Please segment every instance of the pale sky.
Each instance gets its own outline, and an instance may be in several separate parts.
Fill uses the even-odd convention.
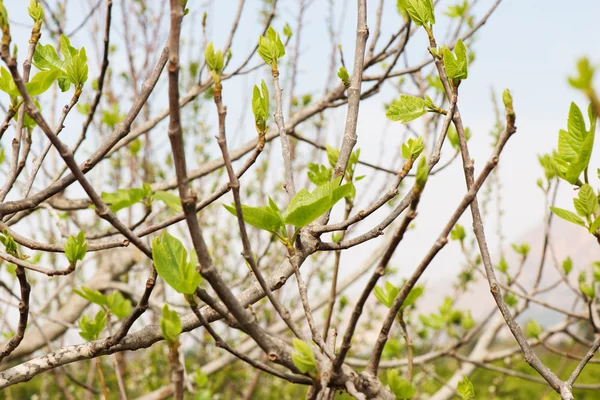
[[[492,86],[499,94],[506,87],[513,93],[518,132],[509,142],[501,158],[500,167],[504,190],[502,201],[505,217],[503,224],[508,243],[523,240],[522,235],[541,223],[544,212],[542,193],[534,184],[543,173],[537,162],[537,154],[550,151],[556,145],[558,130],[565,127],[570,101],[576,101],[582,108],[588,106],[584,98],[567,84],[567,76],[575,71],[577,57],[587,54],[596,65],[600,63],[599,26],[600,2],[593,0],[575,0],[568,2],[553,0],[504,0],[494,14],[478,33],[473,49],[477,60],[469,69],[469,77],[460,87],[459,105],[465,124],[472,129],[471,152],[476,161],[476,170],[488,157],[491,151],[489,132],[495,120],[489,93]],[[432,244],[465,192],[461,163],[455,164],[431,180],[421,203],[415,229],[405,238],[392,263],[404,271],[411,271]],[[329,42],[326,29],[327,1],[317,0],[309,7],[301,54],[298,94],[311,93],[317,98],[321,95],[329,61]],[[358,145],[365,160],[378,161],[380,144],[383,140],[388,151],[383,161],[390,162],[400,144],[402,127],[388,122],[384,116],[383,102],[392,100],[395,94],[388,86],[379,96],[361,103],[358,130]],[[253,129],[239,129],[238,118],[241,112],[245,113],[245,121],[250,121],[246,100],[252,85],[267,77],[265,69],[225,84],[224,95],[230,116],[231,143],[240,143],[254,136]],[[262,3],[257,0],[248,0],[243,20],[234,41],[232,65],[245,57],[248,48],[255,44],[260,29],[255,9]],[[238,0],[215,0],[209,10],[209,38],[218,47],[224,45]],[[347,64],[351,60],[353,52],[356,1],[337,0],[335,4],[339,14],[346,6],[342,43]],[[457,246],[449,245],[432,265],[429,273],[438,277],[455,274],[460,260]],[[280,0],[280,14],[273,24],[280,32],[286,21],[295,29],[296,0]],[[184,28],[184,33],[201,36],[199,20],[207,2],[190,0],[191,15]],[[380,42],[388,39],[392,29],[397,29],[401,21],[395,9],[395,0],[385,0],[384,29]],[[425,33],[418,31],[408,48],[410,65],[426,60]],[[28,1],[5,1],[11,21],[30,23],[25,10]],[[67,31],[78,24],[88,8],[87,2],[72,2],[67,14]],[[345,111],[344,106],[331,115],[328,144],[339,146],[333,139],[342,131]],[[13,25],[13,36],[23,55],[30,29]],[[564,184],[559,196],[558,206],[571,209],[572,191]],[[457,1],[442,1],[437,15],[439,23],[433,30],[441,36],[446,30],[441,10]],[[494,221],[489,220],[486,229],[492,251],[497,247]],[[482,16],[494,1],[479,0],[475,16]],[[374,26],[376,0],[368,0],[369,25]],[[90,44],[86,35],[72,42],[77,47]],[[67,129],[63,135],[72,139],[78,134],[78,129]],[[354,252],[363,256],[373,248],[373,243]],[[114,17],[117,26],[121,18],[116,0]],[[314,150],[302,146],[304,157],[312,157]],[[373,221],[362,226],[356,233],[362,233],[377,222]],[[592,171],[599,165],[597,151],[592,160]],[[90,77],[96,77],[97,67],[90,64]],[[112,38],[118,44],[119,29],[113,29]],[[466,226],[470,225],[467,211],[461,223]],[[117,70],[123,66],[118,61],[110,65]],[[282,81],[286,82],[286,71],[282,70]],[[373,174],[368,170],[360,170],[359,174]],[[592,172],[592,184],[599,183]]]

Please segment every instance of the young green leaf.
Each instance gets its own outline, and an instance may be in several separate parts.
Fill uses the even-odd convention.
[[[25,86],[30,96],[36,96],[40,95],[48,90],[51,86],[58,78],[61,72],[59,70],[53,69],[54,70],[41,71],[34,75],[29,82],[25,84]]]
[[[301,228],[307,225],[329,210],[340,200],[350,193],[352,189],[352,184],[350,183],[340,186],[341,177],[339,177],[324,185],[317,187],[312,193],[305,189],[300,190],[290,201],[284,217],[284,222],[295,226]]]
[[[346,88],[350,86],[350,78],[348,72],[344,66],[341,66],[338,71],[338,76]]]
[[[597,217],[596,217],[592,223],[589,228],[589,232],[592,234],[595,234],[596,232],[600,227],[600,215]]]
[[[259,133],[266,133],[268,129],[267,123],[269,116],[269,94],[268,89],[264,80],[262,80],[260,89],[255,84],[253,91],[252,106],[252,110],[255,118],[255,122],[256,128]]]
[[[403,310],[408,307],[414,304],[419,297],[423,294],[424,290],[425,289],[421,286],[414,286],[406,297],[400,309],[401,310]]]
[[[291,28],[289,24],[287,23],[286,23],[283,29],[283,32],[287,39],[289,40],[291,37],[293,33]]]
[[[124,318],[131,314],[132,309],[132,305],[130,300],[124,298],[121,292],[114,292],[106,296],[107,307],[113,315],[120,319]]]
[[[401,95],[399,100],[394,100],[386,112],[386,117],[393,121],[397,121],[403,124],[414,120],[427,113],[426,102],[424,99],[417,97],[405,95]]]
[[[80,332],[80,336],[87,341],[93,341],[97,339],[104,328],[106,324],[107,318],[107,314],[101,309],[95,316],[94,320],[90,320],[85,314],[79,321]]]
[[[457,389],[457,393],[461,396],[463,400],[468,400],[475,399],[475,394],[473,385],[470,381],[467,376],[464,376],[462,381],[459,381],[458,384]]]
[[[457,3],[459,4],[449,6],[447,11],[443,13],[451,18],[462,18],[468,10],[469,4],[467,0],[465,0],[461,3]]]
[[[515,244],[512,244],[512,247],[514,251],[523,257],[527,257],[528,254],[530,250],[530,245],[527,243],[523,243],[519,245]]]
[[[424,149],[424,146],[422,141],[422,137],[418,137],[417,139],[409,138],[406,143],[402,144],[402,156],[406,159],[411,158],[413,161],[416,160]]]
[[[468,64],[467,51],[465,46],[461,39],[459,39],[454,49],[454,54],[446,47],[443,48],[443,62],[449,81],[455,86],[457,86],[461,80],[467,79],[468,75]]]
[[[386,374],[388,384],[392,392],[396,397],[398,399],[412,399],[416,392],[415,388],[411,384],[411,383],[405,380],[400,377],[397,370],[389,369]]]
[[[163,202],[169,209],[175,212],[181,212],[182,207],[181,206],[181,202],[180,197],[176,195],[169,192],[163,191],[157,191],[152,195],[152,199]]]
[[[120,113],[118,102],[114,102],[111,108],[105,109],[102,111],[102,115],[101,122],[109,127],[111,130],[115,128],[117,124],[125,118],[125,114]]]
[[[215,53],[214,48],[212,41],[211,43],[210,41],[205,50],[205,56],[206,62],[210,71],[219,74],[222,70],[224,66],[224,61],[222,52],[223,51],[219,50]]]
[[[118,189],[116,193],[112,193],[102,192],[101,196],[102,200],[108,204],[112,212],[116,213],[117,212],[122,209],[127,208],[148,198],[148,192],[142,188],[132,188],[130,189]]]
[[[391,308],[394,300],[400,291],[401,290],[387,280],[385,284],[385,289],[378,286],[374,287],[374,294],[377,299],[384,305],[388,308]]]
[[[9,234],[7,230],[5,228],[0,234],[0,241],[4,246],[7,253],[16,257],[19,257],[17,244],[16,243],[13,237]]]
[[[318,186],[324,185],[330,181],[332,177],[333,169],[327,167],[323,165],[313,163],[309,163],[308,170],[307,174],[310,181],[314,184]]]
[[[81,88],[88,79],[88,72],[87,57],[86,53],[85,48],[82,47],[77,54],[72,56],[72,60],[66,67],[66,75],[69,80],[79,88]]]
[[[594,214],[598,209],[598,199],[592,188],[589,184],[585,184],[580,187],[578,194],[578,198],[573,199],[575,209],[577,212],[577,214],[583,217],[587,217]]]
[[[94,290],[84,286],[80,290],[74,289],[73,292],[90,302],[98,305],[102,307],[108,307],[108,300],[106,296],[105,296],[97,290]]]
[[[452,230],[450,234],[450,239],[453,240],[457,240],[461,242],[463,242],[466,237],[466,233],[463,226],[459,224],[456,224]]]
[[[432,0],[405,0],[405,9],[408,14],[414,23],[418,26],[425,26],[435,24],[434,8]]]
[[[309,345],[300,339],[294,338],[293,341],[293,345],[296,352],[292,353],[292,359],[295,366],[303,373],[311,375],[316,375],[318,370],[315,358],[313,353]]]
[[[88,245],[84,235],[83,231],[80,231],[76,237],[72,235],[68,237],[66,242],[64,245],[64,251],[66,256],[69,261],[70,265],[75,265],[78,260],[83,260],[87,251]]]
[[[245,222],[257,228],[273,233],[281,231],[284,227],[282,217],[279,212],[274,210],[272,206],[257,207],[253,207],[245,205],[242,205],[242,214]],[[235,205],[227,206],[229,205],[223,205],[229,212],[235,216],[237,216]]]
[[[528,323],[526,327],[526,332],[528,337],[533,338],[539,338],[539,336],[542,332],[542,329],[535,320],[531,319]]]
[[[19,97],[20,93],[16,86],[10,73],[5,67],[0,67],[0,90],[8,94],[12,97]]]
[[[190,257],[180,241],[164,230],[160,237],[155,237],[152,242],[152,252],[154,264],[158,274],[165,282],[178,292],[184,294],[193,294],[201,281],[201,277],[196,268],[198,261],[194,251],[190,252]]]
[[[269,27],[266,36],[259,36],[258,54],[263,60],[267,65],[272,66],[277,62],[277,59],[282,58],[285,54],[285,49],[283,44],[278,33],[271,27]]]
[[[569,257],[568,257],[563,261],[562,265],[563,271],[567,276],[570,273],[573,267],[573,263],[571,258]]]
[[[584,221],[579,217],[575,214],[567,210],[559,208],[554,207],[550,207],[550,210],[557,216],[568,221],[581,226],[586,226]]]
[[[422,187],[424,186],[428,178],[429,172],[428,168],[428,164],[425,156],[423,155],[422,155],[419,160],[418,167],[417,165],[416,180],[416,184]]]
[[[168,344],[172,345],[178,343],[178,338],[182,331],[181,322],[179,317],[176,311],[170,310],[167,304],[165,304],[162,309],[162,316],[160,322],[160,326],[162,334]]]
[[[38,1],[30,0],[30,4],[28,8],[28,12],[29,16],[34,20],[32,21],[39,23],[43,21],[44,17],[44,11],[41,5]]]
[[[575,103],[571,103],[567,124],[568,130],[559,130],[558,151],[553,158],[555,168],[557,173],[561,178],[574,185],[579,183],[579,177],[583,171],[587,168],[590,160],[594,142],[596,120],[591,105],[588,110],[589,117],[591,122],[589,131],[587,131],[581,110]]]
[[[592,86],[595,70],[596,68],[592,66],[588,58],[584,57],[578,60],[577,65],[578,76],[574,77],[569,77],[568,80],[571,85],[572,86],[577,89],[584,90],[589,90]]]

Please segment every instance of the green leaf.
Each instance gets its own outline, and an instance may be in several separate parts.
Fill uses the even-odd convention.
[[[102,307],[108,307],[108,298],[98,291],[89,288],[84,286],[80,290],[74,289],[73,292],[90,302],[98,305]]]
[[[129,150],[131,155],[134,156],[136,156],[139,152],[141,150],[142,144],[141,140],[138,138],[137,138],[131,142],[129,146]],[[88,113],[83,113],[86,114]]]
[[[475,394],[473,385],[470,381],[467,376],[464,376],[462,381],[459,381],[458,384],[457,389],[457,393],[461,396],[463,400],[468,400],[475,399]]]
[[[595,285],[591,285],[584,283],[580,283],[580,285],[579,287],[582,293],[589,297],[593,299],[595,296]]]
[[[417,97],[405,95],[401,95],[399,100],[394,100],[386,112],[386,117],[393,121],[397,121],[403,124],[414,120],[427,113],[426,102],[424,99]]]
[[[66,75],[70,81],[78,87],[82,87],[88,78],[88,72],[87,57],[86,53],[85,48],[82,47],[76,55],[72,56],[71,62],[67,65],[66,70]]]
[[[374,287],[374,294],[377,299],[384,305],[388,308],[391,308],[394,300],[400,291],[401,290],[387,280],[385,284],[385,289],[378,286]]]
[[[196,268],[198,262],[195,252],[192,251],[188,261],[188,254],[186,250],[178,239],[172,236],[164,230],[160,237],[155,237],[152,242],[152,254],[155,267],[159,276],[176,291],[183,294],[193,294],[201,281],[201,277]]]
[[[350,78],[347,69],[343,66],[341,66],[338,71],[338,76],[341,80],[345,87],[349,87],[350,85]]]
[[[278,33],[271,27],[269,27],[266,36],[259,36],[258,54],[264,61],[268,65],[272,66],[277,60],[285,55],[285,51],[284,46],[280,38]]]
[[[317,187],[314,191],[309,193],[306,189],[302,189],[292,198],[284,215],[284,222],[295,226],[301,228],[307,225],[329,210],[340,200],[350,193],[352,189],[352,184],[350,183],[340,186],[341,177],[339,177],[324,185]]]
[[[422,187],[424,186],[427,181],[429,173],[428,166],[428,164],[425,156],[423,155],[422,155],[419,160],[418,167],[417,165],[416,180],[416,184]]]
[[[199,369],[196,369],[195,374],[194,372],[193,378],[194,382],[198,388],[203,388],[208,386],[209,380],[208,376]]]
[[[396,397],[398,399],[410,399],[414,396],[416,391],[414,387],[409,382],[405,380],[400,377],[397,370],[389,369],[386,374],[388,384],[392,392]]]
[[[575,214],[567,210],[559,208],[554,207],[550,207],[550,210],[556,215],[561,218],[573,223],[581,226],[585,226],[585,222],[579,217]]]
[[[558,175],[563,179],[572,184],[578,184],[580,175],[588,166],[591,156],[594,141],[596,120],[591,105],[588,110],[591,122],[589,131],[586,131],[585,123],[580,109],[575,103],[571,103],[567,125],[569,131],[559,130],[558,151],[553,158],[555,168]]]
[[[567,276],[570,273],[573,267],[573,263],[571,258],[569,257],[568,257],[563,261],[562,265],[563,271]]]
[[[406,297],[404,301],[400,310],[403,310],[408,307],[414,304],[419,297],[423,294],[424,290],[425,289],[421,286],[417,286],[412,289]]]
[[[29,16],[33,19],[34,22],[42,22],[44,18],[44,11],[41,5],[38,1],[30,0],[30,4],[28,8],[28,12]]]
[[[512,247],[515,252],[519,254],[523,257],[527,257],[528,254],[530,250],[530,245],[526,243],[525,243],[518,245],[516,244],[512,244]]]
[[[424,146],[422,141],[422,137],[418,137],[417,139],[409,138],[406,143],[402,144],[402,156],[406,159],[411,158],[413,161],[416,160],[424,149]]]
[[[127,208],[146,199],[148,194],[143,188],[134,188],[130,189],[118,189],[116,193],[112,193],[102,192],[101,196],[102,200],[108,204],[112,212],[116,213],[117,212],[122,209]]]
[[[118,318],[121,319],[131,314],[132,309],[132,305],[130,300],[124,298],[121,292],[114,292],[106,296],[107,307],[110,311],[114,315]]]
[[[472,317],[471,312],[472,311],[468,310],[461,320],[461,326],[467,331],[474,327],[475,323]]]
[[[323,165],[313,163],[309,163],[308,170],[307,174],[310,181],[314,184],[318,186],[324,185],[330,181],[332,177],[333,169],[327,167]]]
[[[587,217],[595,213],[598,209],[598,199],[594,192],[593,188],[588,184],[583,184],[579,190],[578,194],[578,198],[574,199],[574,205],[575,209],[580,216]]]
[[[340,153],[339,149],[334,148],[328,145],[326,145],[326,150],[328,161],[331,167],[335,168]]]
[[[20,93],[16,86],[10,73],[5,67],[0,67],[0,90],[8,94],[12,97],[19,97]]]
[[[499,263],[497,267],[498,270],[505,274],[507,273],[508,269],[508,265],[506,260],[504,256],[502,256]]]
[[[16,243],[13,237],[9,234],[7,230],[5,228],[0,234],[0,241],[4,246],[5,247],[5,251],[9,254],[20,258],[18,252],[18,248]]]
[[[504,299],[507,305],[507,306],[512,308],[516,306],[518,304],[518,300],[517,299],[512,293],[508,292],[504,295]]]
[[[467,51],[465,46],[461,39],[459,39],[454,49],[454,54],[446,47],[443,48],[443,62],[449,81],[455,86],[462,80],[467,79],[468,75],[468,64]]]
[[[318,371],[316,361],[313,353],[309,345],[303,341],[297,338],[293,338],[293,345],[296,352],[292,353],[292,359],[295,366],[303,373],[311,375],[315,375]]]
[[[85,314],[79,321],[80,332],[80,336],[87,341],[93,341],[97,339],[104,328],[106,324],[107,318],[107,314],[102,310],[95,315],[94,320],[90,320]]]
[[[61,46],[61,50],[64,60],[60,59],[54,47],[49,44],[45,45],[37,44],[33,58],[33,64],[41,71],[46,71],[56,69],[60,71],[60,75],[57,80],[62,91],[67,91],[72,82],[80,89],[88,78],[88,68],[86,51],[84,47],[78,50],[72,46],[69,39],[65,35],[61,35],[60,42]]]
[[[528,323],[526,327],[526,332],[528,337],[533,338],[539,338],[539,336],[542,332],[542,329],[536,321],[532,319]]]
[[[68,237],[66,242],[64,245],[64,251],[66,256],[69,261],[70,265],[75,265],[78,260],[83,260],[87,251],[88,245],[84,235],[84,231],[80,231],[76,237],[72,235]]]
[[[210,42],[205,50],[205,57],[209,70],[215,73],[219,74],[222,70],[224,66],[224,60],[223,55],[221,50],[219,50],[215,53],[212,41]]]
[[[167,304],[165,304],[162,309],[162,316],[160,322],[160,326],[162,334],[166,341],[171,345],[172,345],[178,342],[178,338],[182,331],[181,321],[176,311],[170,310]]]
[[[435,24],[434,8],[432,0],[406,0],[405,4],[405,8],[408,14],[414,23],[418,26],[423,26]]]
[[[589,60],[586,56],[578,60],[577,65],[578,76],[574,77],[569,77],[568,80],[572,87],[582,90],[587,90],[591,88],[595,71],[596,68],[591,65]]]
[[[600,227],[600,214],[592,223],[589,228],[589,232],[592,234],[596,234],[595,233]]]
[[[467,0],[465,0],[461,3],[457,3],[459,4],[449,6],[447,11],[443,13],[451,18],[461,18],[464,16],[468,9],[469,5]]]
[[[119,106],[117,102],[115,102],[110,109],[103,109],[102,114],[101,122],[107,125],[111,130],[115,128],[117,124],[125,118],[125,114],[120,113]]]
[[[253,90],[252,107],[253,115],[254,113],[256,127],[259,132],[264,133],[268,130],[267,123],[269,116],[269,94],[268,89],[264,80],[262,80],[260,89],[255,85]]]
[[[545,178],[549,181],[556,177],[556,171],[553,163],[552,156],[548,154],[544,154],[542,155],[538,155],[538,160],[540,164],[544,170]]]
[[[153,200],[161,201],[170,209],[175,212],[179,212],[182,210],[180,197],[176,195],[169,192],[163,191],[156,191],[152,196]]]
[[[457,240],[461,242],[463,242],[466,237],[466,233],[463,226],[459,224],[456,224],[450,233],[450,239],[453,240]]]
[[[48,90],[55,81],[56,81],[60,74],[60,70],[52,69],[54,70],[42,71],[37,73],[29,82],[25,84],[27,90],[30,96],[37,96],[43,93]]]
[[[287,23],[286,23],[283,29],[283,32],[287,39],[289,40],[291,37],[293,33],[291,28],[289,24]]]
[[[38,44],[35,49],[33,60],[33,64],[41,71],[53,69],[58,69],[65,73],[66,63],[59,58],[54,47],[50,44],[44,45]]]
[[[272,206],[256,207],[247,206],[242,204],[242,214],[245,222],[257,228],[273,233],[278,232],[284,228],[282,217],[279,212],[274,210]],[[235,216],[237,216],[235,205],[227,206],[229,205],[223,205],[229,212]]]

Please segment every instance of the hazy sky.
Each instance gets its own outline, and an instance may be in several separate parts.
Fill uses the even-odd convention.
[[[585,99],[567,84],[567,76],[574,72],[577,58],[587,54],[595,64],[600,63],[599,26],[600,2],[596,0],[575,0],[568,2],[553,0],[504,0],[495,13],[477,34],[477,40],[472,48],[476,54],[476,62],[469,68],[469,77],[460,87],[459,105],[465,124],[472,129],[471,153],[476,161],[476,170],[485,162],[491,150],[489,132],[494,122],[494,114],[490,98],[491,87],[499,93],[506,87],[513,93],[518,132],[509,142],[501,158],[500,169],[504,188],[502,202],[505,213],[503,224],[508,242],[522,239],[522,235],[540,223],[544,212],[543,197],[535,182],[542,174],[535,155],[549,151],[556,146],[558,129],[565,127],[570,102],[575,101],[582,107],[587,107]],[[406,237],[393,262],[404,271],[410,271],[430,247],[465,192],[461,163],[457,163],[431,180],[422,201],[415,231]],[[306,33],[302,43],[298,94],[310,93],[317,97],[321,95],[329,60],[329,42],[326,29],[327,1],[316,0],[307,11]],[[384,143],[387,150],[385,160],[392,160],[400,143],[402,127],[388,122],[384,116],[383,102],[393,99],[394,93],[388,86],[380,96],[361,103],[358,130],[358,144],[365,159],[378,161],[380,144]],[[249,109],[246,100],[251,86],[267,75],[263,69],[256,73],[225,84],[224,94],[230,117],[230,127],[240,128],[238,117],[242,111],[247,122]],[[218,47],[224,45],[238,0],[215,0],[209,8],[209,38]],[[246,50],[255,44],[260,28],[255,10],[262,3],[257,0],[247,0],[246,13],[234,42],[232,65],[246,56]],[[337,0],[336,5],[336,21],[345,16],[341,39],[347,63],[351,60],[353,52],[356,1]],[[437,277],[455,273],[459,258],[456,246],[449,245],[430,268]],[[188,0],[192,13],[184,27],[184,35],[201,36],[199,18],[209,2]],[[420,30],[408,46],[408,63],[413,65],[427,58],[425,34]],[[281,12],[273,24],[279,31],[287,21],[294,30],[297,0],[280,0]],[[401,24],[393,0],[385,0],[384,29],[380,42],[388,39],[391,32]],[[87,1],[71,2],[67,16],[67,31],[78,24],[88,8]],[[12,21],[27,23],[26,1],[5,1]],[[329,144],[336,145],[333,138],[343,130],[345,108],[339,108],[331,118]],[[435,31],[441,36],[446,30],[447,19],[440,11],[457,1],[441,1]],[[236,144],[254,136],[253,129],[230,129],[230,138]],[[30,30],[14,25],[13,36],[23,50]],[[564,208],[571,208],[572,190],[563,184],[558,203]],[[495,223],[491,219],[486,227],[492,249],[496,249]],[[494,1],[479,0],[476,10],[476,16],[482,16]],[[368,0],[369,22],[373,27],[377,0]],[[73,41],[76,46],[88,44],[89,38],[84,36]],[[303,157],[312,157],[315,151],[302,147]],[[112,37],[118,46],[119,28],[113,30]],[[120,24],[119,7],[115,6],[115,23]],[[97,66],[90,65],[90,76],[96,76]],[[466,227],[470,224],[467,211],[462,222]],[[75,130],[67,129],[63,136],[76,135]],[[595,154],[592,161],[593,172],[599,157]],[[360,233],[371,227],[373,223],[362,226]],[[371,246],[356,251],[363,255]],[[119,68],[118,58],[111,67]],[[286,82],[286,70],[282,74],[282,81]],[[358,173],[372,174],[368,169]],[[598,182],[592,172],[593,184]]]

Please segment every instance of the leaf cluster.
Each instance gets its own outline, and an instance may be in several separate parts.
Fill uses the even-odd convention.
[[[68,237],[66,242],[64,245],[64,251],[67,258],[70,264],[74,266],[78,260],[83,260],[87,251],[88,245],[83,231],[80,231],[76,236],[72,235]]]
[[[164,230],[160,237],[155,237],[152,241],[152,254],[155,268],[159,276],[170,286],[178,292],[187,295],[192,295],[200,283],[202,278],[197,270],[198,260],[195,251],[191,251],[188,259],[188,253],[180,241]]]
[[[276,65],[278,59],[283,57],[285,54],[285,49],[283,44],[278,33],[271,27],[269,27],[265,36],[259,36],[258,49],[258,53],[259,55],[267,65],[272,66]]]

